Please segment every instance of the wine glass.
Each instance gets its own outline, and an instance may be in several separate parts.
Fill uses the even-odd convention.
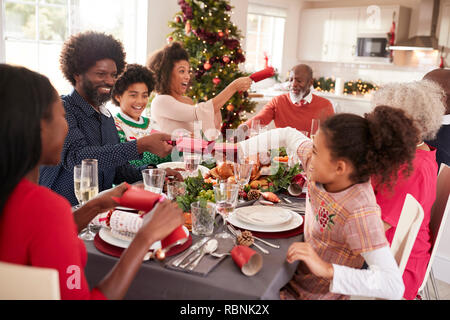
[[[311,129],[310,134],[311,140],[314,140],[315,134],[316,136],[318,129],[319,131],[320,123],[320,119],[312,119],[311,125]]]
[[[83,204],[82,202],[80,190],[81,184],[81,164],[79,165],[74,166],[74,193],[78,201],[78,205],[74,206],[77,208],[79,207]]]
[[[201,161],[201,155],[196,153],[184,152],[183,155],[183,159],[185,167],[185,169],[188,173],[189,177],[193,175],[193,173],[196,177],[195,171],[196,172]]]
[[[261,127],[260,120],[255,120],[257,119],[253,120],[252,119],[250,130],[250,137],[254,137],[254,136],[258,135],[261,129]]]
[[[142,173],[144,185],[144,189],[158,194],[161,194],[163,190],[165,179],[166,171],[163,169],[145,169],[141,171],[143,172]]]
[[[98,163],[97,159],[86,159],[82,161],[81,168],[80,191],[81,199],[82,203],[86,203],[97,195],[99,190],[98,181]],[[91,241],[95,238],[95,233],[91,230],[92,224],[90,222],[85,230],[81,233],[79,237],[86,241]]]
[[[237,203],[237,198],[239,189],[239,185],[235,184],[224,183],[220,183],[213,186],[215,196],[216,206],[216,212],[222,216],[223,220],[223,226],[227,225],[226,224],[226,219],[231,215],[235,208]],[[216,237],[221,238],[232,238],[232,236],[224,231],[216,235]]]
[[[246,161],[242,163],[234,163],[233,166],[234,176],[236,182],[239,186],[240,191],[245,185],[249,183],[251,175],[254,165],[254,163],[250,161]]]

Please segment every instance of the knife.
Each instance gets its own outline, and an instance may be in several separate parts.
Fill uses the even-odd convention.
[[[173,266],[177,267],[190,255],[195,251],[196,251],[202,247],[210,238],[211,237],[204,237],[199,241],[188,249],[183,255],[173,261],[172,264]],[[192,256],[188,264],[193,260]]]

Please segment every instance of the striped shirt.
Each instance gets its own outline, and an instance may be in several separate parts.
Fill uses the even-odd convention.
[[[361,268],[364,262],[361,253],[368,252],[388,245],[385,235],[381,215],[381,211],[376,201],[370,182],[356,184],[343,191],[335,193],[328,193],[320,183],[308,182],[308,197],[305,215],[304,238],[312,247],[321,259],[329,263],[355,268]],[[331,280],[320,278],[309,272],[302,261],[299,265],[293,277],[280,292],[281,299],[348,299],[348,296],[335,294],[330,292],[330,286]],[[312,149],[312,142],[308,139],[298,147],[298,155],[307,172],[310,173],[309,159]]]
[[[140,170],[131,166],[128,161],[132,160],[141,159],[141,155],[137,152],[136,140],[124,143],[120,143],[113,117],[105,111],[99,113],[74,89],[71,94],[62,97],[69,129],[62,151],[60,164],[56,166],[41,166],[39,184],[49,188],[68,199],[72,206],[78,204],[74,193],[73,166],[80,164],[83,159],[98,159],[98,174],[99,192],[111,188],[115,184],[125,181],[132,183],[142,179]]]

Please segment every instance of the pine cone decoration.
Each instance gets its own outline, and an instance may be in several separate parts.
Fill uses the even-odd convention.
[[[246,231],[241,232],[241,234],[237,237],[237,241],[239,245],[250,246],[254,243],[254,240],[251,232],[246,230]]]
[[[260,195],[260,191],[258,190],[251,190],[247,193],[247,197],[249,201],[251,200],[255,200],[259,199]]]

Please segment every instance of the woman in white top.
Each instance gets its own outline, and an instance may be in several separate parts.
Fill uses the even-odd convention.
[[[189,56],[186,50],[177,42],[173,42],[155,53],[150,57],[147,65],[150,70],[154,72],[156,80],[155,90],[157,94],[153,100],[151,106],[151,118],[155,120],[160,130],[169,134],[174,134],[176,129],[184,129],[191,133],[194,133],[194,121],[201,121],[201,128],[208,139],[214,139],[220,131],[222,120],[221,113],[221,109],[225,104],[233,95],[236,91],[245,91],[250,88],[252,81],[249,77],[242,77],[235,80],[222,91],[213,98],[205,102],[194,104],[193,100],[185,95],[190,81],[190,71]]]

